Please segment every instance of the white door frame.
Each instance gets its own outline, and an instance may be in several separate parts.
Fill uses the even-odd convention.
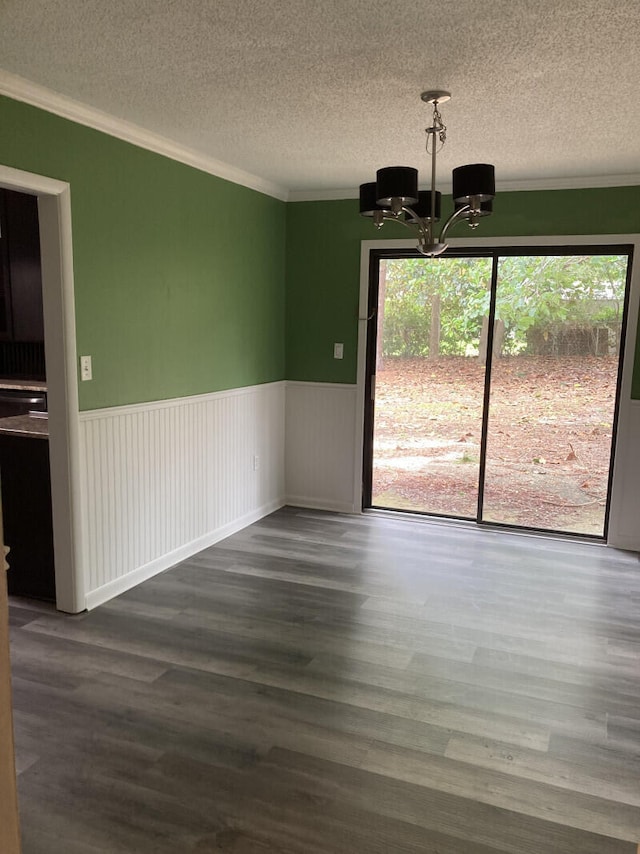
[[[0,165],[0,187],[37,196],[40,232],[47,381],[49,401],[49,437],[57,609],[75,614],[85,609],[85,578],[82,548],[82,505],[80,467],[80,439],[71,217],[70,186],[64,182]]]
[[[525,236],[450,239],[449,244],[453,248],[478,249],[490,247],[499,249],[504,247],[606,245],[626,244],[634,247],[624,354],[623,359],[613,477],[611,489],[608,545],[640,551],[640,527],[637,521],[638,496],[640,496],[640,461],[636,449],[640,419],[640,401],[631,400],[631,390],[640,303],[640,234],[608,234],[600,235]],[[366,348],[370,250],[415,250],[417,240],[413,239],[361,240],[357,383],[354,496],[361,496],[364,440]]]

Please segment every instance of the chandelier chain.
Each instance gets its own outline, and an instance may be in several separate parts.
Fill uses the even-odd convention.
[[[439,138],[441,143],[444,144],[446,137],[446,127],[443,122],[442,117],[438,108],[438,104],[437,101],[434,105],[434,128],[439,129]]]
[[[427,136],[426,145],[426,150],[428,154],[432,154],[432,146],[430,149],[430,137],[434,137],[432,145],[435,144],[435,137],[437,134],[440,144],[438,151],[442,149],[446,141],[446,132],[447,128],[444,124],[441,114],[438,108],[438,102],[436,101],[433,106],[433,123],[432,127],[426,129]]]

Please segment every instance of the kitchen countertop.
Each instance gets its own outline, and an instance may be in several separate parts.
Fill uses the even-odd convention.
[[[5,389],[31,391],[47,391],[47,383],[42,381],[29,380],[0,379],[0,389]]]
[[[0,418],[0,435],[9,435],[48,439],[48,418],[30,416],[29,414]]]

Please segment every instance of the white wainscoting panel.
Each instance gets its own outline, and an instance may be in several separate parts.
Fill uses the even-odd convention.
[[[356,423],[357,385],[297,382],[290,381],[287,383],[286,410],[285,477],[287,504],[345,512],[359,512],[361,499],[354,486],[355,465],[354,442]]]
[[[186,398],[84,412],[80,414],[85,543],[86,605],[90,609],[273,511],[284,504],[285,382],[280,382]]]
[[[632,400],[621,403],[611,499],[608,544],[614,547],[636,551],[640,551],[640,455],[639,451],[640,439],[640,401]]]

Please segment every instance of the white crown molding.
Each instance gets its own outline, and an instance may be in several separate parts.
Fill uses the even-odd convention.
[[[626,174],[624,175],[580,176],[516,180],[497,182],[498,191],[506,192],[556,190],[587,189],[608,188],[640,185],[640,174]]]
[[[599,176],[585,176],[550,178],[496,181],[497,192],[543,191],[551,190],[589,189],[630,186],[640,186],[640,173],[636,174]],[[308,201],[320,201],[357,199],[359,195],[358,188],[339,190],[293,190],[289,192],[287,200],[291,202]],[[438,188],[443,194],[450,193],[450,186],[439,185]]]
[[[118,118],[0,69],[0,94],[36,107],[130,143],[215,176],[254,190],[283,201],[288,201],[288,191],[281,186],[181,145],[130,122]]]
[[[353,200],[359,198],[359,188],[353,189],[352,188],[341,190],[325,190],[321,189],[317,190],[293,190],[289,191],[288,198],[288,202],[311,201]]]
[[[0,94],[31,105],[192,167],[207,173],[283,201],[317,201],[357,199],[358,188],[306,190],[292,190],[181,145],[132,123],[89,106],[21,77],[0,69]],[[640,185],[640,173],[624,175],[584,176],[497,181],[498,192],[600,188]],[[444,193],[449,192],[449,187],[442,185],[439,189]]]

